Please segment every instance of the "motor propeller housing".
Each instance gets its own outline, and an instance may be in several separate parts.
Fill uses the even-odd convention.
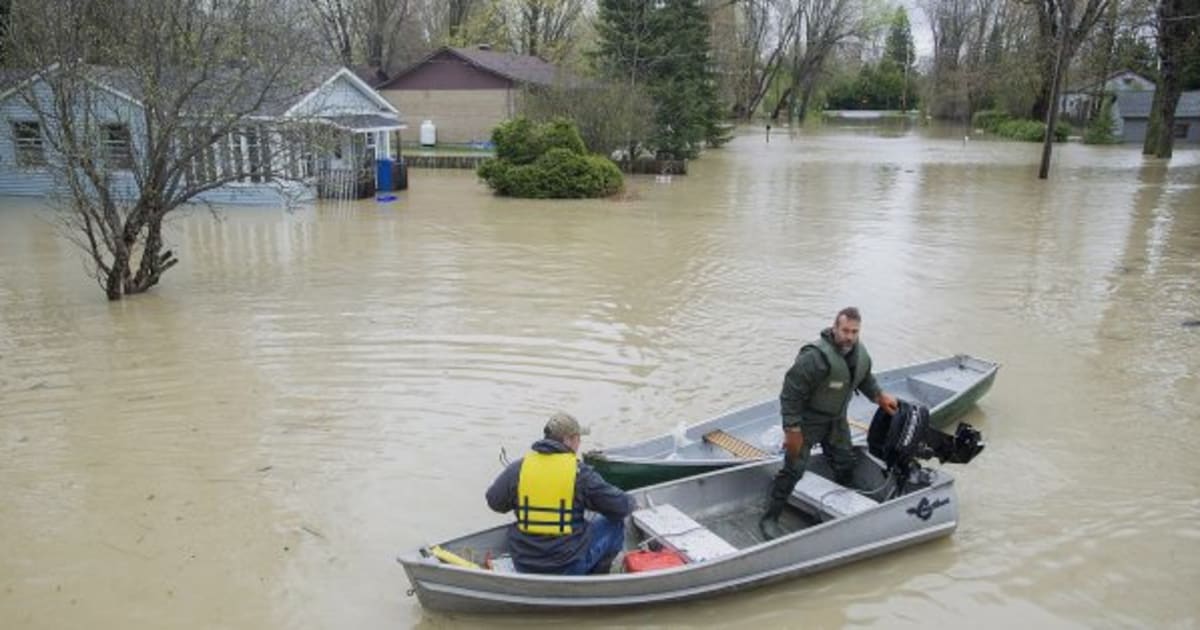
[[[925,406],[911,403],[902,399],[898,401],[899,408],[896,414],[889,414],[881,408],[877,410],[868,431],[868,448],[869,452],[884,461],[890,469],[911,469],[917,459],[925,460],[937,458],[941,463],[967,464],[984,449],[985,445],[980,432],[967,423],[959,423],[954,434],[949,435],[931,427],[929,423],[929,410]]]

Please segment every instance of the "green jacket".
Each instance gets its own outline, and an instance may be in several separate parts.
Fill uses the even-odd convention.
[[[852,395],[857,390],[872,401],[879,395],[880,389],[871,372],[871,362],[869,354],[861,340],[844,358],[833,343],[833,329],[825,329],[817,341],[804,345],[785,377],[780,397],[782,423],[784,427],[798,426],[803,422],[821,422],[844,418]]]

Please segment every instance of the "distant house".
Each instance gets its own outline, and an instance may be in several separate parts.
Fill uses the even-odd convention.
[[[202,193],[192,200],[216,203],[272,204],[317,196],[361,196],[364,187],[374,191],[375,159],[395,156],[399,146],[398,132],[405,127],[398,110],[345,67],[314,68],[299,85],[292,85],[277,98],[264,98],[236,131],[204,149],[189,165],[189,176],[199,181],[216,181],[227,176],[237,179]],[[44,196],[63,190],[66,184],[55,179],[63,159],[55,153],[43,124],[54,124],[30,106],[31,97],[47,103],[52,91],[46,83],[58,69],[54,66],[38,72],[7,71],[0,75],[0,195]],[[99,121],[99,142],[103,144],[103,161],[115,180],[114,189],[136,194],[135,163],[144,145],[141,89],[130,73],[115,67],[89,66],[85,73],[91,121]],[[318,125],[335,139],[318,149],[280,131],[288,126]],[[185,129],[184,133],[212,133],[205,128]],[[213,99],[235,99],[238,95],[213,95]]]
[[[1115,121],[1114,134],[1123,142],[1140,143],[1145,140],[1154,95],[1152,91],[1118,93],[1111,111]],[[1200,90],[1183,92],[1176,108],[1174,134],[1177,142],[1200,143]]]
[[[522,90],[528,87],[547,86],[577,81],[567,73],[538,57],[495,51],[483,46],[475,48],[442,47],[377,87],[387,100],[404,113],[416,125],[428,120],[434,124],[438,143],[470,143],[490,140],[491,131],[500,122],[518,114]]]
[[[1089,120],[1100,110],[1100,102],[1097,98],[1102,94],[1116,94],[1124,92],[1155,90],[1154,81],[1131,70],[1122,70],[1111,74],[1104,82],[1102,87],[1098,82],[1083,83],[1067,89],[1060,99],[1060,113],[1072,120],[1081,122]]]

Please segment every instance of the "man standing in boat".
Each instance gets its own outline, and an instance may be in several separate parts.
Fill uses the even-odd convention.
[[[831,328],[823,330],[817,340],[803,346],[785,377],[780,397],[785,457],[784,464],[773,481],[769,493],[767,508],[759,524],[765,538],[772,539],[783,534],[779,519],[790,495],[806,470],[812,444],[819,443],[836,476],[835,481],[848,487],[851,483],[855,460],[846,410],[855,391],[860,392],[890,414],[898,412],[897,399],[881,390],[871,372],[871,360],[864,345],[859,340],[861,316],[857,308],[848,307],[839,311]]]
[[[588,465],[577,459],[582,435],[587,433],[573,416],[559,412],[550,417],[544,429],[544,438],[535,442],[527,456],[510,464],[496,479],[486,493],[487,504],[496,512],[513,512],[517,519],[508,531],[508,542],[517,571],[547,574],[576,575],[607,572],[609,565],[622,548],[624,540],[624,520],[633,510],[636,504],[631,496],[607,482]],[[597,512],[598,516],[590,520],[584,518],[584,509]]]

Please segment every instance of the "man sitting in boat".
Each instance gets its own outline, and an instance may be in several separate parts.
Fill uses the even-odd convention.
[[[486,493],[487,504],[497,512],[513,512],[517,519],[508,532],[508,542],[516,570],[523,572],[570,575],[608,572],[609,565],[622,548],[624,537],[624,520],[636,506],[631,496],[607,482],[588,465],[579,461],[577,457],[582,435],[587,433],[572,415],[560,412],[551,416],[544,428],[544,438],[535,442],[530,453],[509,465],[496,479]],[[599,513],[591,521],[584,518],[584,509]]]
[[[881,390],[871,372],[871,360],[864,345],[859,340],[861,316],[857,308],[848,306],[837,313],[833,326],[822,331],[818,340],[804,345],[785,377],[780,397],[784,441],[785,459],[770,488],[767,508],[759,524],[764,538],[773,539],[783,534],[778,521],[790,495],[806,469],[812,444],[819,443],[835,474],[838,483],[849,487],[855,463],[847,412],[851,398],[857,390],[893,416],[898,410],[896,399]]]

